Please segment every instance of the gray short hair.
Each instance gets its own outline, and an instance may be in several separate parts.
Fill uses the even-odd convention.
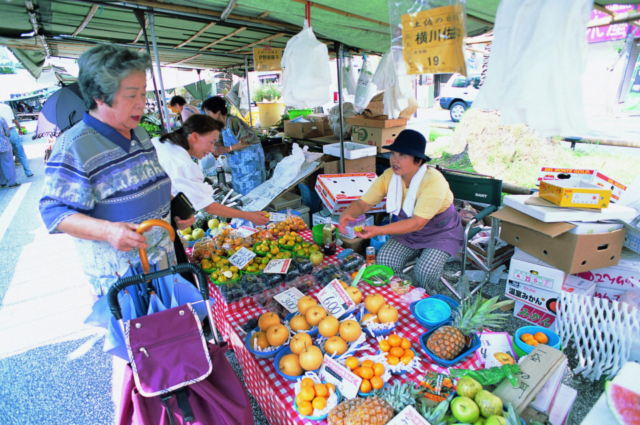
[[[151,69],[152,63],[149,55],[145,52],[141,53],[113,44],[99,44],[82,54],[78,59],[79,71],[78,82],[84,98],[85,107],[89,110],[97,108],[96,99],[104,101],[107,105],[111,106],[120,86],[120,82],[134,71],[145,72]]]

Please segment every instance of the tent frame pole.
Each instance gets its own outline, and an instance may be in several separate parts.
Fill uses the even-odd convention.
[[[154,28],[154,12],[146,11],[148,16],[152,42],[157,67],[158,77],[160,84],[161,91],[163,99],[162,104],[162,110],[166,118],[166,131],[169,132],[170,130],[168,109],[166,99],[166,93],[164,88],[162,75],[161,70],[161,65],[157,47],[157,45]]]
[[[340,135],[339,133],[340,147],[340,172],[341,174],[345,173],[344,146],[344,140],[343,136],[344,132],[343,125],[343,97],[342,88],[343,84],[342,69],[343,43],[337,42],[335,44],[337,56],[336,58],[338,83],[338,92],[339,118]]]
[[[249,80],[248,61],[248,57],[246,56],[245,55],[244,60],[245,73],[247,88],[247,93],[249,109],[249,119],[250,127],[254,127],[253,126],[251,111],[251,100],[250,87]]]

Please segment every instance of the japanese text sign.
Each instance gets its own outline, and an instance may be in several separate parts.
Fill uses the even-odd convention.
[[[465,37],[465,15],[463,5],[451,5],[409,14],[402,15],[401,20],[403,31],[403,49],[404,59],[408,74],[458,73],[466,75],[466,64],[463,51],[463,41]]]
[[[284,307],[291,313],[298,313],[297,305],[300,298],[304,297],[304,294],[296,288],[291,288],[287,290],[274,296],[274,299]]]
[[[399,414],[394,417],[392,421],[387,424],[389,425],[430,425],[418,412],[413,406],[409,405],[402,410]]]
[[[323,364],[320,369],[319,374],[320,379],[334,385],[346,399],[356,398],[363,379],[359,377],[327,355],[325,353]]]
[[[246,238],[254,234],[258,231],[257,229],[246,226],[241,226],[236,230],[235,235],[244,238]]]
[[[282,50],[283,49],[266,47],[262,47],[260,48],[253,48],[253,52],[255,71],[270,71],[281,70]]]
[[[257,255],[248,249],[243,247],[237,252],[229,258],[229,262],[236,267],[241,270]]]
[[[286,274],[288,270],[291,263],[291,259],[277,259],[275,260],[271,260],[263,271],[263,273],[272,274]]]
[[[269,217],[270,221],[273,222],[282,222],[286,220],[287,219],[287,215],[283,213],[271,213]]]
[[[339,317],[348,311],[351,307],[355,306],[355,302],[349,296],[338,280],[334,279],[333,281],[319,292],[317,296],[323,308],[331,315],[335,317]]]

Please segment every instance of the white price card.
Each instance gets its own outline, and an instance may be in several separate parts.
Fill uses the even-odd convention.
[[[386,425],[430,425],[430,423],[423,418],[413,406],[410,405],[406,407]]]
[[[243,247],[232,256],[229,259],[229,263],[237,267],[241,270],[257,255],[247,248]]]
[[[350,399],[355,398],[357,395],[361,385],[362,379],[353,373],[347,368],[338,363],[326,354],[324,356],[324,360],[319,372],[319,376],[321,380],[331,383],[339,390],[343,397]]]
[[[242,226],[235,230],[235,235],[244,238],[246,238],[256,233],[257,233],[258,229],[253,228],[246,226]]]
[[[287,215],[283,213],[271,213],[269,217],[269,220],[272,222],[282,222],[286,220],[287,219]]]
[[[330,314],[335,317],[339,317],[348,311],[351,307],[355,306],[355,302],[350,297],[342,286],[338,279],[335,279],[319,292],[317,296],[323,308]]]
[[[274,299],[284,307],[291,313],[298,313],[297,305],[300,298],[304,297],[304,294],[296,288],[291,288],[274,296]]]
[[[291,259],[278,259],[274,260],[271,260],[267,265],[263,271],[263,273],[272,274],[286,274],[289,268],[291,263]]]

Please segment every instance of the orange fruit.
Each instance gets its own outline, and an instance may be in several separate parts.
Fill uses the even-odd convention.
[[[360,370],[360,377],[364,379],[370,379],[374,376],[374,372],[372,368],[370,367],[361,367]]]
[[[534,335],[534,339],[538,341],[540,343],[545,344],[548,342],[548,338],[545,334],[541,332],[538,332]]]
[[[301,382],[301,386],[303,387],[308,386],[312,387],[316,384],[315,383],[311,378],[304,378]]]
[[[306,401],[312,401],[315,397],[315,392],[314,387],[313,387],[306,386],[301,388],[300,394],[302,399]]]
[[[371,385],[374,390],[381,389],[384,385],[384,381],[378,376],[373,376],[370,381]]]
[[[529,333],[524,333],[526,334],[521,335],[521,339],[524,343],[525,342],[530,339],[534,339],[533,335]]]
[[[407,365],[412,361],[412,357],[406,356],[402,356],[400,360],[406,365]]]
[[[310,416],[313,412],[313,407],[310,401],[304,401],[298,405],[298,410],[300,414],[306,416]]]
[[[406,350],[411,348],[411,342],[406,338],[402,338],[400,347],[401,347]]]
[[[296,395],[295,400],[296,404],[299,405],[305,401],[302,397],[303,396],[299,393],[300,394]]]
[[[351,371],[357,376],[361,376],[361,367],[359,367],[353,370]]]
[[[367,379],[363,379],[360,387],[360,391],[363,393],[369,393],[372,389],[372,387],[370,381]]]
[[[388,341],[386,340],[384,340],[380,342],[379,346],[381,351],[383,352],[387,352],[389,351],[391,347]]]
[[[313,400],[312,404],[313,408],[320,410],[322,410],[326,407],[327,403],[327,399],[324,397],[317,397]]]
[[[329,396],[331,393],[331,391],[336,392],[335,386],[334,385],[330,383],[325,383],[327,384],[324,384],[327,389]]]
[[[401,344],[401,339],[398,335],[394,334],[393,334],[389,336],[388,340],[391,347],[399,347]]]
[[[351,356],[346,359],[345,364],[348,367],[352,370],[356,369],[359,365],[359,362],[357,358],[353,356]]]
[[[400,360],[398,357],[393,356],[389,356],[388,359],[389,364],[393,366],[398,364]]]
[[[413,351],[409,349],[407,350],[405,350],[404,356],[407,356],[411,358],[415,357],[415,355],[414,351]]]
[[[326,397],[328,396],[328,392],[326,387],[324,384],[320,383],[321,384],[316,384],[314,387],[316,396],[319,397]]]
[[[381,376],[383,375],[385,370],[384,365],[380,363],[376,363],[373,368],[375,376]]]
[[[393,347],[392,349],[391,347],[390,353],[392,356],[399,357],[399,358],[403,356],[405,351],[403,348],[399,347]]]
[[[374,362],[373,361],[368,359],[368,360],[363,361],[361,366],[363,367],[367,367],[372,368],[374,366]]]
[[[535,346],[539,345],[539,343],[536,339],[532,339],[527,341],[527,344],[535,347]]]

